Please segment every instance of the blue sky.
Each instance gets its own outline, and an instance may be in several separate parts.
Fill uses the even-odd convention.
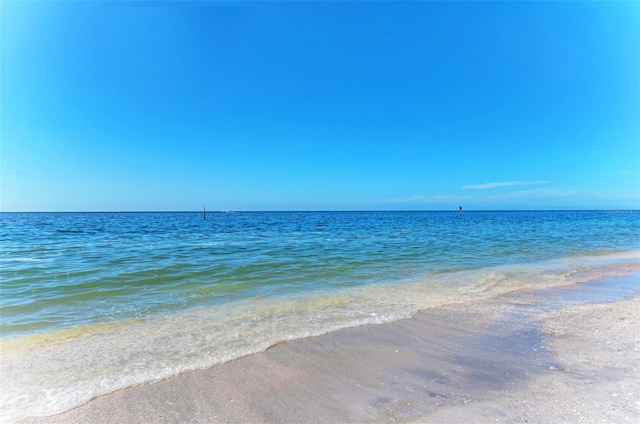
[[[176,210],[334,210],[405,209],[454,210],[461,204],[467,209],[639,209],[640,203],[640,2],[106,2],[7,2],[1,5],[1,106],[0,209],[6,211]]]

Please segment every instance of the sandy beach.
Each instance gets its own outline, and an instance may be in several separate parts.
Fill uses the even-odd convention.
[[[157,423],[238,423],[447,422],[588,422],[637,422],[640,417],[640,301],[638,294],[639,272],[592,282],[557,288],[515,292],[487,300],[454,304],[425,310],[412,318],[385,324],[350,328],[321,336],[281,343],[263,352],[204,370],[187,373],[155,383],[134,387],[94,399],[89,403],[60,415],[23,421],[29,423],[111,423],[134,422]]]

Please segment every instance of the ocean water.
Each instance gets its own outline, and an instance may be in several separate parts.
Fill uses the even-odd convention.
[[[503,212],[260,212],[208,213],[206,221],[199,213],[0,213],[0,350],[1,356],[0,421],[8,422],[31,416],[45,416],[71,409],[97,396],[137,384],[158,380],[190,370],[201,369],[263,350],[279,342],[326,333],[340,328],[398,320],[430,306],[494,296],[513,290],[569,284],[640,270],[640,214],[636,211],[525,211]]]

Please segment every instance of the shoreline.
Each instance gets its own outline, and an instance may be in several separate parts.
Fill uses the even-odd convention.
[[[122,422],[379,422],[392,420],[397,422],[530,421],[574,421],[579,415],[588,421],[635,421],[640,415],[640,410],[627,394],[640,392],[637,375],[640,364],[640,342],[634,332],[640,321],[640,271],[629,274],[568,286],[512,292],[494,298],[447,305],[424,310],[407,319],[382,324],[348,328],[323,335],[280,343],[263,352],[250,355],[200,371],[192,371],[154,383],[140,385],[102,396],[62,414],[19,421],[25,423]],[[622,400],[616,409],[596,407],[594,402],[570,408],[576,396],[599,399],[599,405],[613,397]],[[625,354],[615,369],[608,366],[612,345]],[[602,394],[613,384],[624,380],[628,388],[626,393]],[[589,352],[589,362],[582,364],[583,356],[574,352]],[[593,373],[585,385],[584,373]],[[618,334],[610,340],[602,341],[612,334]],[[554,410],[553,405],[569,405]]]

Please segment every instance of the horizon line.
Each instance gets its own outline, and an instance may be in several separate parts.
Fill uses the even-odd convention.
[[[293,210],[279,209],[249,210],[235,210],[217,209],[207,210],[207,213],[291,213],[297,212],[302,213],[331,212],[453,212],[460,213],[459,209],[374,209],[369,210],[365,209],[328,209],[324,210],[320,209],[315,210],[309,209],[291,209]],[[0,213],[197,213],[201,214],[203,210],[38,210],[24,211],[14,210],[6,211],[0,210]],[[575,209],[464,209],[463,207],[462,212],[539,212],[588,211],[640,211],[638,208],[608,208],[602,209],[598,208],[582,209],[581,208]]]

